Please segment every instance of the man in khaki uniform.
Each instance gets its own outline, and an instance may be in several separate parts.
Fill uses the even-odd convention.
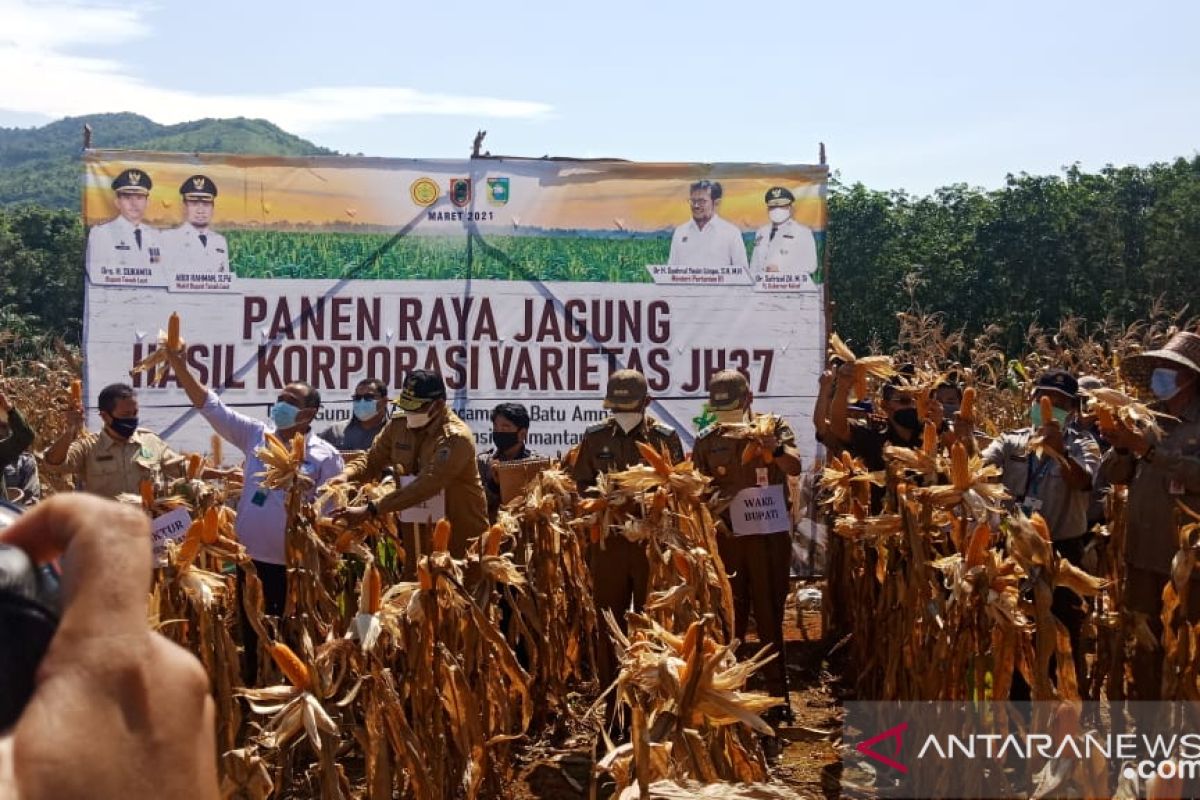
[[[650,401],[645,377],[639,371],[627,369],[611,373],[603,406],[612,411],[612,417],[585,430],[571,473],[581,493],[595,486],[598,474],[626,469],[644,461],[637,446],[638,441],[648,444],[658,451],[666,450],[675,462],[683,460],[683,445],[674,429],[653,419],[645,412]],[[649,567],[644,544],[631,542],[622,535],[609,535],[591,548],[590,558],[595,606],[599,615],[607,608],[624,628],[626,612],[632,602],[635,610],[641,611],[646,597]],[[605,688],[616,676],[616,662],[611,643],[606,634],[602,635],[599,656],[600,679]]]
[[[751,440],[735,435],[762,415],[751,411],[752,393],[745,375],[735,370],[725,370],[714,375],[709,384],[709,407],[718,420],[699,433],[692,458],[695,469],[712,479],[710,489],[729,505],[721,513],[722,530],[718,539],[719,553],[730,578],[734,601],[735,637],[744,642],[750,613],[754,615],[759,643],[771,644],[778,657],[763,670],[769,693],[787,699],[783,625],[791,562],[791,525],[786,494],[787,477],[800,474],[802,468],[791,427],[777,417],[771,437],[763,444],[770,461],[757,457],[744,465],[743,452]],[[791,715],[789,706],[782,706],[783,717]]]
[[[401,393],[395,403],[404,413],[393,416],[367,452],[350,463],[338,478],[356,483],[378,480],[387,468],[394,468],[398,480],[405,476],[415,476],[411,483],[401,486],[378,502],[342,510],[338,516],[352,520],[372,515],[395,512],[418,505],[442,492],[447,517],[452,527],[450,551],[456,559],[464,556],[469,541],[483,533],[489,526],[486,500],[477,467],[474,437],[469,427],[447,405],[444,381],[438,373],[427,370],[414,370],[407,376]],[[405,565],[405,575],[415,575],[414,544],[406,533],[406,541],[411,563]],[[429,552],[426,544],[420,552]]]
[[[68,427],[45,454],[44,463],[48,472],[60,474],[75,474],[81,481],[83,491],[111,498],[123,493],[138,494],[142,480],[148,480],[160,487],[167,478],[177,478],[185,475],[186,459],[172,451],[158,435],[138,425],[139,406],[134,390],[128,384],[112,384],[102,390],[98,399],[98,409],[105,426],[100,433],[86,433],[80,437],[83,421],[83,408],[68,409]]]
[[[1157,638],[1162,632],[1163,591],[1171,574],[1179,547],[1178,526],[1192,522],[1183,509],[1200,514],[1200,334],[1179,331],[1160,349],[1129,356],[1121,362],[1121,373],[1126,383],[1152,394],[1157,400],[1152,407],[1166,416],[1157,418],[1163,434],[1151,443],[1118,421],[1115,429],[1103,431],[1112,447],[1105,455],[1099,471],[1103,480],[1128,486],[1124,556],[1126,568],[1124,608],[1143,615]],[[1151,652],[1139,641],[1131,667],[1136,701],[1162,700],[1162,651]],[[1200,622],[1200,578],[1193,572],[1183,616],[1190,623]]]

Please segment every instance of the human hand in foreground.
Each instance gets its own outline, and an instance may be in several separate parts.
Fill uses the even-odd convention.
[[[62,619],[39,670],[34,695],[14,728],[0,736],[0,799],[172,797],[214,799],[218,797],[213,706],[207,675],[196,658],[147,627],[147,597],[151,568],[148,519],[138,511],[86,494],[52,496],[0,534],[2,542],[21,547],[39,564],[62,556]]]

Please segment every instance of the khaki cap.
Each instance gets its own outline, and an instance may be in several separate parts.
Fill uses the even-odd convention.
[[[631,369],[623,369],[612,373],[609,378],[603,407],[616,411],[639,411],[648,394],[648,387],[645,377],[641,372]]]
[[[739,409],[750,391],[748,381],[742,373],[736,370],[724,370],[717,373],[711,378],[708,386],[709,398],[709,408],[714,411],[725,411]]]

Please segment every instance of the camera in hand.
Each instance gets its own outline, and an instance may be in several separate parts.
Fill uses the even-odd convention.
[[[14,546],[0,544],[0,731],[7,729],[17,721],[33,693],[36,671],[56,631],[61,611],[58,575],[51,566],[37,566],[24,551]],[[22,511],[19,507],[0,500],[0,530],[14,523]]]

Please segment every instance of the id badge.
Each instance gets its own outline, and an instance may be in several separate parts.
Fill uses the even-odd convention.
[[[259,488],[252,497],[251,503],[259,507],[264,506],[268,495],[266,491]]]
[[[1031,514],[1035,512],[1040,512],[1043,505],[1041,498],[1026,498],[1023,502],[1022,506],[1027,514]]]
[[[758,467],[756,470],[756,485],[759,487],[765,487],[769,485],[769,470],[765,467]]]
[[[1178,479],[1170,479],[1168,490],[1170,495],[1175,496],[1181,496],[1185,494],[1185,487],[1183,481]]]

